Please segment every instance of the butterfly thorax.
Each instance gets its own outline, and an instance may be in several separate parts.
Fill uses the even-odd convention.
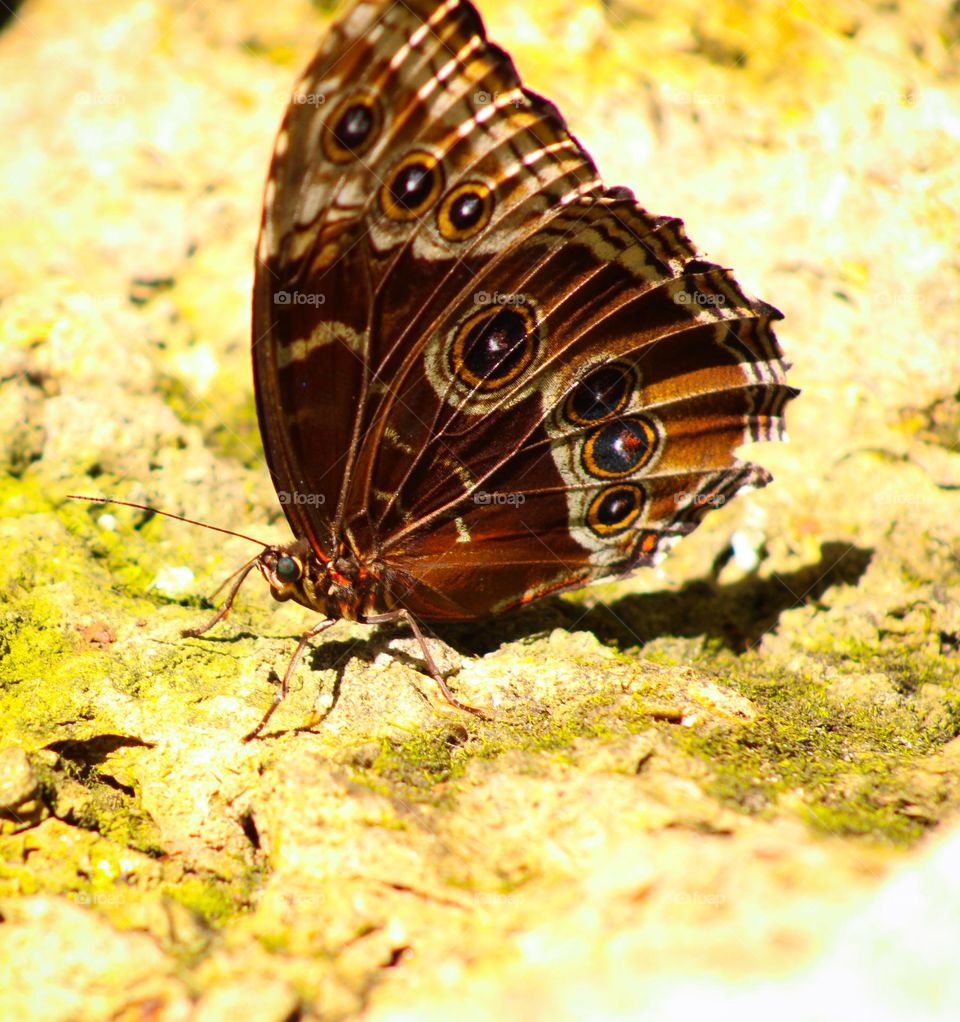
[[[281,602],[292,600],[331,619],[361,620],[381,609],[384,588],[380,565],[366,563],[350,548],[341,544],[336,556],[328,560],[317,555],[307,540],[301,539],[284,547],[267,547],[258,560],[258,567],[270,586],[272,597]]]

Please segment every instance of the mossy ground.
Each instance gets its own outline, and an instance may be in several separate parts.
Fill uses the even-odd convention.
[[[438,660],[462,698],[493,711],[486,723],[445,707],[405,632],[340,623],[307,653],[288,697],[260,741],[241,741],[262,714],[309,614],[272,604],[251,580],[228,621],[198,640],[179,636],[213,612],[204,595],[251,555],[250,544],[131,509],[74,502],[67,494],[111,494],[278,542],[288,535],[261,458],[248,369],[248,299],[262,180],[285,98],[328,15],[310,3],[100,4],[96,20],[60,0],[28,0],[0,33],[0,125],[12,144],[0,185],[8,209],[0,255],[0,746],[0,957],[35,983],[0,983],[0,1016],[57,1019],[119,1017],[149,1003],[157,1018],[332,1018],[477,1017],[623,1017],[693,1017],[717,1004],[715,990],[691,1013],[671,1015],[672,995],[710,973],[736,992],[805,964],[842,936],[891,869],[925,854],[924,838],[946,840],[960,804],[960,403],[957,223],[958,26],[948,4],[606,4],[481,3],[492,36],[509,47],[528,83],[556,100],[610,182],[629,183],[648,209],[682,215],[694,241],[787,315],[780,332],[803,394],[788,410],[792,443],[747,452],[774,471],[775,484],[719,510],[655,572],[536,605],[513,617],[439,631]],[[937,932],[917,917],[912,941],[939,972],[911,991],[917,1019],[951,980],[935,953]],[[861,963],[872,989],[894,974],[874,948]],[[926,906],[955,903],[940,872]]]

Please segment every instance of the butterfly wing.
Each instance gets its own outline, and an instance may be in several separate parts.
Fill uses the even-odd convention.
[[[783,406],[793,394],[771,325],[781,314],[743,293],[729,273],[690,254],[675,221],[649,231],[649,215],[627,200],[586,199],[574,203],[525,243],[523,262],[510,255],[489,264],[483,283],[502,299],[479,312],[469,298],[454,308],[424,346],[425,370],[394,381],[394,400],[384,416],[383,441],[370,446],[369,498],[385,558],[405,578],[404,604],[426,618],[465,617],[500,611],[549,593],[656,563],[676,540],[693,530],[709,509],[770,480],[764,469],[738,461],[734,451],[746,441],[781,438]]]
[[[317,101],[291,105],[280,134],[265,206],[255,298],[255,365],[265,450],[277,485],[320,495],[310,504],[284,504],[295,532],[327,551],[341,537],[387,568],[395,599],[424,619],[463,618],[504,610],[544,594],[653,563],[719,503],[769,479],[763,469],[737,461],[734,450],[746,440],[780,436],[783,406],[792,393],[771,324],[779,312],[743,294],[729,273],[701,259],[676,220],[650,215],[623,189],[604,189],[591,162],[550,102],[524,89],[508,56],[486,40],[479,17],[468,2],[423,0],[407,5],[361,4],[335,29],[296,91]],[[325,300],[275,302],[273,292],[299,289]]]
[[[569,136],[553,105],[523,92],[509,56],[487,42],[479,15],[469,2],[418,0],[407,4],[359,3],[333,28],[297,86],[280,129],[265,194],[254,289],[253,359],[259,421],[269,468],[294,533],[307,536],[317,551],[328,548],[349,524],[354,466],[393,376],[418,355],[425,320],[475,278],[496,242],[488,237],[493,181],[498,181],[497,219],[512,211],[513,222],[531,226],[565,196],[599,186],[594,164]],[[442,211],[445,234],[424,228],[427,217]],[[463,242],[475,242],[469,264],[463,262]],[[504,175],[502,163],[508,152],[514,167]]]

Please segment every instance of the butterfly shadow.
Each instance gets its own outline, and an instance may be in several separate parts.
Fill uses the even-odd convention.
[[[380,649],[374,648],[362,638],[347,640],[320,640],[310,644],[300,664],[307,666],[311,675],[317,672],[333,670],[335,674],[329,702],[322,711],[315,709],[303,725],[282,728],[275,731],[264,731],[260,737],[274,737],[291,732],[308,731],[325,720],[338,704],[345,672],[352,660],[357,659],[368,665],[372,664]],[[262,633],[246,630],[239,630],[227,635],[203,635],[202,642],[226,652],[236,642],[243,639],[260,640],[264,637]],[[290,644],[286,662],[281,658],[279,671],[271,666],[266,680],[279,691],[283,672],[296,645],[298,635],[291,633],[288,637]],[[316,688],[315,698],[319,699],[327,685]],[[298,685],[295,675],[292,685]]]
[[[809,605],[819,605],[824,595],[835,586],[858,584],[868,566],[875,551],[840,542],[822,543],[819,560],[792,572],[762,577],[753,574],[735,582],[720,584],[716,577],[727,560],[719,557],[708,576],[685,583],[679,590],[625,595],[611,602],[586,606],[558,598],[547,599],[514,615],[478,623],[433,627],[434,634],[460,651],[478,656],[494,651],[504,643],[543,636],[556,628],[592,632],[602,642],[623,651],[640,647],[661,637],[700,638],[742,655],[757,645],[765,635],[776,631],[780,617],[786,611]]]
[[[335,676],[329,699],[322,710],[315,708],[302,724],[259,733],[260,738],[278,737],[289,733],[310,733],[333,713],[340,700],[344,678],[348,667],[358,662],[365,667],[372,667],[380,656],[385,653],[393,660],[425,676],[426,683],[430,680],[422,656],[392,646],[393,640],[400,638],[410,639],[410,631],[402,624],[379,628],[369,636],[343,640],[322,641],[312,646],[304,657],[310,673],[334,670]],[[445,679],[456,674],[458,669],[442,662],[439,666],[440,673]],[[276,670],[270,669],[269,681],[279,689],[282,680]],[[319,699],[326,686],[316,688],[315,701]]]
[[[541,637],[556,629],[591,632],[603,643],[623,651],[636,650],[661,637],[700,639],[741,654],[755,647],[765,635],[775,631],[782,613],[799,607],[819,604],[825,594],[838,585],[857,585],[867,568],[875,551],[839,542],[822,543],[819,560],[795,571],[766,577],[752,575],[732,583],[720,584],[716,578],[726,561],[721,556],[706,577],[688,582],[678,590],[626,595],[614,601],[586,606],[558,598],[545,599],[518,613],[471,623],[434,625],[426,631],[463,654],[482,657],[508,642]],[[329,699],[322,710],[314,710],[303,724],[262,733],[262,739],[292,732],[308,732],[326,720],[339,704],[346,669],[354,659],[370,667],[383,652],[414,670],[425,673],[422,657],[389,646],[394,639],[411,634],[403,624],[379,628],[369,636],[341,640],[331,639],[312,642],[304,657],[311,673],[334,670],[335,676]],[[270,680],[279,687],[281,677],[271,669]],[[456,673],[455,669],[440,667],[444,678]],[[242,635],[208,640],[229,643]]]
[[[340,700],[345,674],[352,661],[358,660],[367,666],[372,666],[380,650],[361,638],[355,639],[321,641],[311,645],[304,657],[311,675],[321,671],[334,671],[335,675],[329,696],[322,709],[317,709],[317,704],[327,685],[316,686],[314,693],[314,708],[306,720],[299,724],[280,728],[273,731],[264,731],[258,736],[264,739],[292,733],[310,733],[333,713]],[[279,688],[282,679],[275,669],[270,671],[269,680]],[[313,684],[308,680],[304,684]]]

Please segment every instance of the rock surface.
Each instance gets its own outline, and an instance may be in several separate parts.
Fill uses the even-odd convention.
[[[696,244],[787,315],[780,333],[803,395],[788,408],[791,443],[747,452],[773,471],[777,482],[718,511],[655,572],[544,603],[512,618],[439,633],[437,656],[462,699],[495,709],[492,723],[462,718],[442,703],[405,634],[340,623],[312,648],[263,740],[244,744],[310,615],[247,587],[227,624],[197,640],[178,636],[211,612],[200,598],[251,555],[250,544],[125,508],[76,504],[67,493],[106,493],[279,542],[289,538],[260,451],[250,382],[248,306],[260,196],[275,131],[292,84],[328,20],[304,0],[104,3],[25,0],[0,30],[3,243],[0,247],[0,802],[0,1017],[56,1021],[110,1018],[176,1020],[596,1018],[958,1019],[956,952],[960,940],[960,518],[960,222],[960,22],[949,3],[647,3],[481,3],[491,36],[510,50],[529,85],[555,99],[609,181],[630,184],[648,209],[682,216]]]

